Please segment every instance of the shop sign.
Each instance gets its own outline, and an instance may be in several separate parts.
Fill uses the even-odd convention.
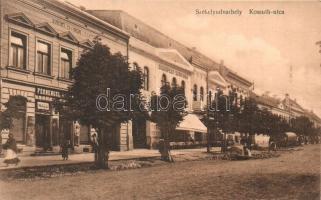
[[[52,97],[62,98],[63,97],[63,93],[61,91],[55,90],[50,89],[41,87],[36,87],[36,94],[38,95]]]
[[[37,104],[37,110],[48,111],[50,111],[50,106],[48,102],[42,102],[38,101]]]

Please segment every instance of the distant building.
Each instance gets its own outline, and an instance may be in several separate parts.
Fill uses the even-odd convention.
[[[290,120],[291,119],[302,116],[306,116],[307,117],[313,122],[315,127],[321,127],[321,119],[312,111],[307,110],[302,107],[295,99],[291,99],[288,93],[283,100],[273,97],[270,96],[266,94],[260,95],[258,95],[252,92],[250,95],[257,103],[259,108],[261,109],[265,109],[276,115],[281,116],[281,117],[289,122]]]
[[[269,111],[274,114],[281,116],[284,119],[288,121],[289,121],[290,117],[290,114],[288,110],[286,110],[282,100],[275,98],[265,94],[261,95],[258,95],[252,92],[251,91],[250,97],[254,99],[256,101],[259,108],[260,109],[265,109]]]

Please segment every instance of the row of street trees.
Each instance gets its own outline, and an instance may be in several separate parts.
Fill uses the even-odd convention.
[[[75,81],[68,90],[64,99],[57,99],[54,104],[59,113],[72,120],[78,120],[82,124],[95,128],[98,134],[98,144],[95,154],[95,165],[99,168],[108,168],[109,151],[111,146],[110,142],[112,136],[111,131],[113,127],[118,126],[122,123],[135,119],[150,120],[156,123],[160,129],[163,142],[162,145],[162,158],[167,161],[172,161],[170,154],[169,137],[181,120],[182,120],[185,113],[185,102],[176,98],[185,99],[184,89],[179,87],[172,87],[166,84],[161,88],[160,95],[153,94],[149,103],[144,98],[141,93],[143,84],[142,72],[139,66],[134,69],[130,69],[127,58],[118,53],[113,55],[107,46],[102,44],[98,38],[94,42],[94,47],[84,52],[78,61],[76,66],[72,71],[72,77]],[[166,98],[159,97],[164,95]],[[175,107],[181,109],[172,109]]]
[[[266,109],[259,109],[256,101],[252,98],[243,98],[242,96],[238,97],[235,89],[231,88],[228,95],[224,95],[222,91],[218,90],[212,100],[209,96],[213,110],[209,113],[209,118],[204,114],[204,123],[211,129],[221,130],[224,133],[239,132],[247,136],[251,136],[257,133],[270,136],[272,140],[278,141],[284,137],[283,133],[291,131],[303,136],[307,136],[313,139],[321,134],[320,127],[315,127],[312,121],[308,117],[304,116],[294,118],[289,121],[282,117],[273,113]]]

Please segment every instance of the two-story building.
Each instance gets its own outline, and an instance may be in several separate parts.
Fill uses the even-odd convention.
[[[216,62],[201,53],[194,48],[190,48],[171,38],[152,27],[123,11],[117,10],[87,10],[87,12],[129,33],[131,36],[129,44],[129,58],[131,63],[135,63],[144,68],[148,66],[150,84],[149,92],[154,91],[159,93],[160,87],[163,83],[168,82],[173,85],[176,84],[186,86],[186,93],[188,104],[188,109],[189,113],[177,128],[177,132],[173,136],[172,141],[185,141],[191,138],[198,142],[205,142],[207,130],[199,120],[205,112],[205,107],[207,103],[207,96],[208,92],[212,94],[212,98],[218,88],[226,92],[230,85],[220,73],[220,65]],[[252,84],[248,81],[240,76],[232,76],[233,73],[229,70],[227,76],[231,82],[238,84],[242,84],[242,87],[248,87],[243,91],[247,94]],[[165,64],[158,60],[154,68],[144,63],[149,63],[151,58],[145,55],[150,54],[156,51],[159,58],[166,61],[170,64]],[[152,138],[153,133],[157,133],[157,129],[153,123],[147,122],[146,131],[147,138]],[[133,137],[138,134],[145,134],[144,129],[140,129],[137,133],[133,132]],[[149,143],[148,147],[154,147]],[[142,46],[146,46],[145,50]]]
[[[14,120],[14,126],[10,131],[14,136],[23,151],[36,152],[45,150],[49,151],[57,149],[63,140],[69,140],[77,148],[89,144],[89,127],[81,126],[76,122],[72,122],[67,120],[53,109],[52,102],[53,98],[63,98],[64,93],[72,82],[70,75],[71,68],[75,66],[78,59],[84,49],[93,47],[92,41],[97,35],[101,38],[103,43],[108,45],[113,53],[119,52],[128,57],[128,47],[129,35],[123,31],[81,10],[60,1],[42,0],[0,0],[0,7],[0,46],[0,96],[1,104],[7,102],[11,96],[20,95],[27,99],[26,105],[21,111],[22,117]],[[117,138],[126,137],[125,129],[120,126],[115,132]],[[115,149],[120,149],[122,145],[119,138],[115,144]],[[78,129],[77,137],[73,134]],[[2,105],[1,110],[6,109]]]

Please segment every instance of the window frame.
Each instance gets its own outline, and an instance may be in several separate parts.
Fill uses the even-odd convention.
[[[74,58],[74,50],[71,48],[66,47],[64,46],[60,46],[59,51],[59,68],[58,75],[59,73],[58,78],[61,79],[68,80],[72,80],[71,74],[70,74],[72,69]],[[69,51],[70,55],[69,54],[70,58],[69,75],[69,77],[66,77],[62,76],[62,59],[63,61],[62,54],[63,50],[68,51]],[[67,55],[68,57],[68,54],[66,51]]]
[[[177,87],[178,86],[176,77],[173,77],[172,80],[171,86],[173,87]]]
[[[163,86],[167,84],[167,78],[166,74],[163,73],[161,79],[161,86]]]
[[[36,59],[35,60],[35,68],[34,72],[37,74],[51,77],[52,75],[53,77],[53,46],[52,42],[50,42],[48,41],[37,37],[35,43],[36,41],[36,48],[35,55]],[[48,45],[49,49],[48,57],[49,71],[48,69],[49,74],[47,74],[43,72],[39,72],[38,69],[38,44],[39,42],[44,44]],[[43,52],[40,53],[44,54]],[[43,62],[42,63],[43,65]],[[43,69],[43,66],[42,67]]]
[[[183,79],[181,82],[181,86],[183,90],[184,94],[185,94],[186,87],[186,83]]]
[[[148,91],[149,89],[149,78],[150,72],[149,74],[149,69],[146,65],[143,70],[144,70],[143,73],[143,86],[144,90]]]
[[[8,45],[8,67],[11,67],[18,70],[23,70],[27,71],[29,67],[29,62],[28,55],[29,57],[28,50],[29,44],[28,46],[29,40],[29,36],[28,34],[15,29],[11,29],[11,28],[9,29],[8,42],[9,40]],[[13,52],[11,47],[12,45],[12,40],[11,38],[13,33],[17,34],[18,35],[22,35],[20,36],[24,37],[25,47],[23,48],[24,52],[24,65],[22,68],[13,65]],[[15,46],[19,46],[17,45],[15,44]]]
[[[200,101],[204,101],[204,88],[202,85],[200,88]]]
[[[198,89],[197,84],[194,84],[193,87],[193,101],[197,101],[198,100],[197,95],[198,97],[197,93],[198,95],[198,91],[197,87]]]

